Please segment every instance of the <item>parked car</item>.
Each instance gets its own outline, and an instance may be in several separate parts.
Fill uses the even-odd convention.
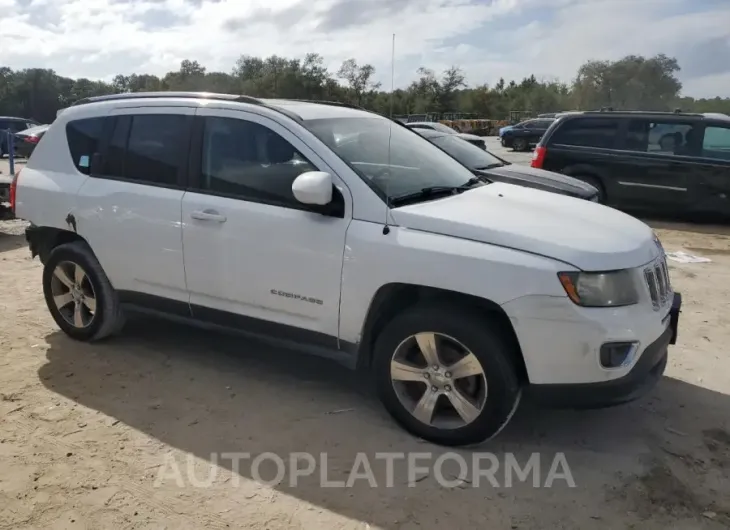
[[[508,128],[501,128],[500,135],[501,144],[505,147],[510,147],[517,151],[526,151],[532,146],[538,143],[543,134],[554,121],[554,119],[535,119],[525,121]]]
[[[667,364],[668,346],[676,341],[681,296],[672,292],[662,247],[650,227],[629,215],[595,203],[501,182],[486,183],[429,141],[385,117],[345,105],[197,93],[159,92],[101,96],[84,100],[60,113],[14,182],[12,196],[15,215],[30,222],[26,235],[31,252],[43,262],[42,287],[49,310],[60,329],[78,341],[100,340],[121,330],[126,312],[139,310],[203,326],[215,325],[337,360],[352,368],[370,369],[383,405],[404,428],[425,440],[448,445],[473,443],[496,435],[511,418],[524,391],[546,403],[581,407],[611,405],[636,398],[654,386]]]
[[[10,190],[12,186],[13,177],[0,171],[0,220],[12,219],[14,217],[12,209],[10,205],[11,200],[10,195]]]
[[[49,125],[39,125],[37,126],[31,127],[15,134],[15,139],[16,153],[20,156],[27,158],[29,158],[35,148],[48,129]]]
[[[13,134],[38,125],[35,121],[24,118],[0,116],[0,158],[9,153],[7,131]]]
[[[460,133],[446,125],[436,122],[412,122],[410,123],[406,123],[406,126],[412,129],[420,131],[421,130],[432,130],[456,136],[482,149],[486,150],[486,142],[482,137],[471,134],[464,133]]]
[[[599,189],[601,202],[629,210],[673,214],[730,214],[730,116],[669,112],[636,112],[596,111],[567,114],[558,119],[541,140],[533,156],[532,166],[569,175],[589,183]]]
[[[417,132],[446,152],[468,168],[475,174],[493,182],[504,182],[543,190],[593,201],[598,201],[598,190],[589,184],[574,178],[547,171],[510,163],[489,152],[478,148],[455,136],[431,130],[417,130]]]
[[[505,132],[514,128],[514,125],[506,125],[508,126],[501,127],[498,131],[498,135],[500,139],[500,141]],[[503,145],[505,144],[503,143],[502,143]]]

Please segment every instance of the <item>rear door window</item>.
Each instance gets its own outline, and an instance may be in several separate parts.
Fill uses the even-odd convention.
[[[711,125],[706,127],[702,145],[702,157],[724,160],[730,160],[730,126]]]
[[[66,125],[66,134],[68,146],[73,162],[77,170],[82,173],[88,175],[90,170],[90,164],[93,154],[99,151],[99,146],[105,118],[99,117],[69,121]]]
[[[697,148],[694,140],[697,127],[691,122],[665,121],[646,119],[632,119],[628,124],[626,136],[624,143],[624,149],[632,151],[667,154],[672,155],[690,155]]]
[[[173,114],[142,114],[138,115],[118,115],[106,154],[104,175],[147,184],[166,186],[176,186],[179,182],[179,174],[182,167],[187,161],[190,121],[188,116]]]
[[[575,118],[569,120],[556,130],[549,143],[563,145],[589,147],[606,148],[613,148],[616,144],[620,121],[614,118]]]

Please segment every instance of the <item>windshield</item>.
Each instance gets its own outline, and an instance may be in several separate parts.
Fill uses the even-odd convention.
[[[440,136],[442,137],[432,138],[431,141],[468,168],[473,169],[485,169],[505,165],[504,161],[484,150],[456,136]]]
[[[307,127],[375,188],[381,196],[390,198],[418,192],[424,188],[436,186],[455,187],[462,186],[474,177],[468,169],[415,132],[403,126],[380,117],[363,117],[359,118],[340,118],[307,120]]]

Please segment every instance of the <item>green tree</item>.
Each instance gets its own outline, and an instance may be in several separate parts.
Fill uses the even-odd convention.
[[[343,62],[337,73],[337,77],[346,81],[349,89],[351,98],[358,105],[362,105],[366,95],[370,95],[382,85],[378,82],[374,82],[372,79],[375,73],[375,68],[369,64],[359,66],[355,59],[349,59]]]

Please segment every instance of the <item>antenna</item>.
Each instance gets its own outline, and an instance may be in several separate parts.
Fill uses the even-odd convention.
[[[395,67],[394,63],[395,59],[395,32],[392,36],[391,72],[391,83],[390,106],[390,118],[388,144],[388,178],[385,183],[386,206],[385,211],[385,220],[382,234],[387,235],[390,231],[388,224],[389,217],[390,201],[388,194],[388,184],[391,174],[391,146],[393,121],[393,114],[394,88],[394,73]]]
[[[395,45],[395,32],[392,37],[392,46],[391,69],[391,83],[390,106],[390,118],[393,119],[393,113],[394,91],[394,67]]]

